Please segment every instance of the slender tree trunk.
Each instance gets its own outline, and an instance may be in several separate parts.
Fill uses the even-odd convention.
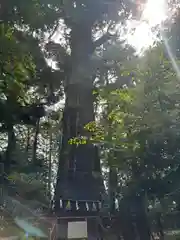
[[[34,165],[35,167],[37,164],[37,150],[38,138],[40,127],[40,119],[39,119],[36,124],[35,134],[33,144],[33,151],[32,158],[32,162]]]
[[[132,166],[133,174],[133,179],[138,183],[135,188],[134,191],[131,192],[130,197],[130,202],[133,213],[134,211],[135,217],[135,221],[137,233],[139,237],[139,240],[145,240],[143,239],[150,240],[151,238],[151,233],[149,223],[145,206],[145,194],[144,194],[140,191],[141,187],[141,180],[140,175],[141,177],[141,171],[137,164],[135,164]]]
[[[117,183],[117,172],[115,167],[111,166],[110,168],[109,175],[109,189],[110,205],[110,209],[113,214],[116,210],[115,202],[116,200]]]
[[[13,126],[12,124],[8,124],[7,128],[8,132],[8,143],[5,155],[5,159],[4,168],[5,172],[8,173],[10,172],[11,168],[12,157],[15,149],[16,142]]]
[[[51,192],[52,176],[52,131],[50,130],[49,145],[49,159],[48,174],[48,196],[51,200]]]
[[[110,169],[109,172],[109,189],[110,207],[110,211],[113,213],[115,213],[116,208],[115,203],[116,199],[117,185],[117,171],[116,167],[112,165],[112,160],[114,157],[114,151],[109,151],[108,156],[108,164]],[[108,132],[108,140],[111,141],[112,139],[112,126],[111,128],[112,122],[108,117],[111,111],[112,110],[110,105],[108,103],[107,108],[107,118]],[[104,76],[106,81],[106,85],[108,89],[109,85],[108,73],[105,72]]]
[[[151,234],[149,224],[147,217],[147,216],[144,204],[144,200],[143,196],[136,196],[133,198],[133,202],[132,205],[134,202],[135,210],[135,219],[137,231],[139,236],[139,240],[145,240],[143,239],[150,240],[151,238]]]
[[[121,202],[120,207],[120,213],[119,211],[120,220],[119,227],[122,233],[122,235],[124,240],[136,240],[137,238],[136,230],[134,220],[134,218],[131,211],[131,202],[129,196],[128,198],[124,198]]]
[[[7,20],[3,18],[6,18],[6,16],[7,18],[6,13],[8,6],[7,5],[9,4],[6,4],[6,0],[2,0],[0,6],[0,20],[3,22]]]
[[[160,240],[164,240],[164,234],[162,222],[161,217],[161,213],[157,213],[156,216],[157,231],[160,238]]]
[[[29,156],[30,142],[30,130],[28,126],[27,133],[26,144],[25,149],[25,153],[27,157],[27,160],[29,160]]]

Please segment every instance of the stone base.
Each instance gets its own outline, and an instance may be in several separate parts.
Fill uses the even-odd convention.
[[[76,240],[80,239],[95,240],[99,239],[98,226],[96,219],[97,218],[87,218],[89,219],[81,218],[64,218],[60,218],[57,223],[56,234],[57,239],[62,240],[68,240],[66,239]]]

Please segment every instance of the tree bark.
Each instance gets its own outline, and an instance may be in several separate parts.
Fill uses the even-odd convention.
[[[40,127],[40,120],[39,118],[36,124],[35,135],[34,136],[33,147],[32,162],[35,167],[37,164],[37,150],[38,138]]]
[[[52,130],[50,129],[49,144],[49,159],[48,174],[48,196],[51,200],[51,191],[52,175]]]
[[[129,198],[124,198],[121,202],[120,206],[120,210],[119,214],[120,218],[120,222],[119,226],[122,233],[123,239],[126,240],[135,240],[137,237],[135,226],[135,221],[134,223],[133,215],[131,211],[131,202]]]
[[[113,213],[115,213],[116,209],[115,203],[116,199],[117,185],[117,172],[115,167],[111,166],[110,168],[109,175],[109,189],[110,205],[110,211]]]
[[[8,124],[7,128],[8,134],[8,143],[5,155],[5,158],[4,169],[7,175],[10,172],[11,168],[12,157],[15,149],[16,144],[16,140],[14,132],[13,126],[12,124]]]
[[[25,152],[27,156],[27,160],[28,159],[28,155],[30,146],[30,131],[29,126],[27,130],[27,134],[26,143]]]
[[[151,236],[150,229],[148,221],[147,216],[145,209],[143,196],[135,196],[133,200],[133,201],[135,205],[135,219],[137,231],[139,236],[139,240],[145,240],[143,239],[150,240],[151,238]]]
[[[93,92],[93,80],[88,70],[90,58],[90,56],[92,53],[92,39],[91,26],[88,26],[87,23],[79,23],[72,26],[70,41],[71,47],[71,71],[69,75],[65,84],[65,91],[66,97],[62,123],[63,133],[62,139],[62,143],[60,155],[58,172],[57,176],[59,180],[62,176],[63,178],[64,173],[70,170],[76,169],[85,169],[88,171],[93,169],[92,162],[87,160],[93,157],[92,156],[88,156],[87,151],[92,155],[92,154],[96,155],[94,148],[88,145],[81,146],[70,145],[68,141],[73,138],[83,135],[87,135],[87,133],[84,129],[85,125],[94,120],[93,97],[92,90]],[[78,157],[78,162],[75,161]]]
[[[156,216],[157,231],[160,238],[160,240],[164,240],[164,234],[162,222],[161,217],[161,213],[157,213]]]

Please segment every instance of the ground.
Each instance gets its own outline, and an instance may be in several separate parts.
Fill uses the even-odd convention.
[[[175,230],[177,231],[167,231],[166,234],[165,240],[180,240],[180,230]]]

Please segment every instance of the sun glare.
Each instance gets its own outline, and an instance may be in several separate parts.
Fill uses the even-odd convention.
[[[132,46],[136,48],[138,53],[142,52],[150,46],[154,45],[153,44],[157,39],[156,35],[153,29],[153,28],[157,27],[160,29],[163,22],[167,17],[167,0],[148,0],[143,4],[141,5],[142,11],[141,16],[139,21],[131,21],[129,24],[128,29],[129,27],[128,41]],[[133,33],[132,32],[132,28],[133,30],[134,28]]]
[[[166,0],[148,0],[145,6],[144,10],[142,14],[142,19],[140,20],[146,20],[150,26],[151,27],[155,27],[153,26],[158,25],[161,24],[165,19],[166,21],[167,13],[167,4]]]

